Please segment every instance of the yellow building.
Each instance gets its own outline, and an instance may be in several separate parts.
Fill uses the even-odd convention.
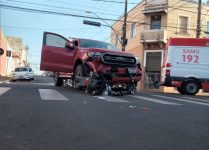
[[[197,2],[189,0],[144,0],[128,12],[127,19],[127,35],[128,43],[126,47],[126,51],[134,54],[139,56],[141,62],[143,67],[143,78],[141,82],[138,87],[138,89],[152,89],[159,88],[157,84],[160,80],[161,69],[163,62],[164,50],[168,39],[172,37],[196,37],[197,21],[197,16],[198,6]],[[209,37],[204,31],[209,31],[209,5],[205,3],[206,4],[202,4],[201,13],[201,33],[200,37]],[[124,18],[122,17],[116,22],[111,26],[118,32],[111,32],[111,43],[115,45],[119,48],[121,48],[120,42],[122,30],[123,22]],[[170,90],[170,88],[160,88],[160,90],[165,91]],[[156,84],[152,84],[155,82]]]
[[[4,50],[4,52],[0,57],[0,76],[7,76],[11,75],[12,71],[14,70],[14,66],[13,53],[14,53],[7,40],[4,34],[2,29],[0,27],[0,48]]]
[[[28,48],[29,50],[28,46],[25,46],[23,42],[23,39],[18,37],[8,36],[6,37],[10,45],[14,51],[15,53],[19,55],[19,57],[13,57],[19,59],[18,61],[20,62],[14,66],[16,67],[19,67],[28,66]]]

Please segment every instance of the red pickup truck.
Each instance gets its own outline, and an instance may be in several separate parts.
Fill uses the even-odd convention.
[[[133,94],[137,91],[136,90],[137,82],[141,80],[141,68],[140,63],[138,58],[133,55],[128,53],[122,52],[112,45],[104,42],[86,39],[80,39],[74,38],[70,40],[60,35],[53,33],[48,32],[44,32],[43,38],[43,42],[40,67],[41,70],[54,72],[54,78],[55,86],[61,86],[64,79],[71,79],[73,87],[78,88],[83,88],[88,92],[94,94],[110,93],[119,92],[121,95],[125,92]]]

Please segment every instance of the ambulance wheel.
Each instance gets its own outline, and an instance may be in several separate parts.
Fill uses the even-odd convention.
[[[195,95],[199,92],[200,86],[197,81],[196,83],[194,80],[190,80],[186,82],[183,84],[183,92],[188,95]]]
[[[183,88],[181,87],[177,87],[177,91],[181,94],[185,94]]]
[[[57,86],[62,86],[63,84],[63,79],[59,77],[59,73],[54,73],[54,85]]]

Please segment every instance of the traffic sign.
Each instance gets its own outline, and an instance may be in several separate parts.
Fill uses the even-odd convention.
[[[92,25],[92,26],[96,26],[100,27],[101,25],[101,23],[92,21],[84,20],[83,19],[83,24]]]

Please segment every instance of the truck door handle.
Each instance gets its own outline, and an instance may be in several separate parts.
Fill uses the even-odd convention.
[[[52,52],[52,50],[48,49],[47,48],[47,52]]]

